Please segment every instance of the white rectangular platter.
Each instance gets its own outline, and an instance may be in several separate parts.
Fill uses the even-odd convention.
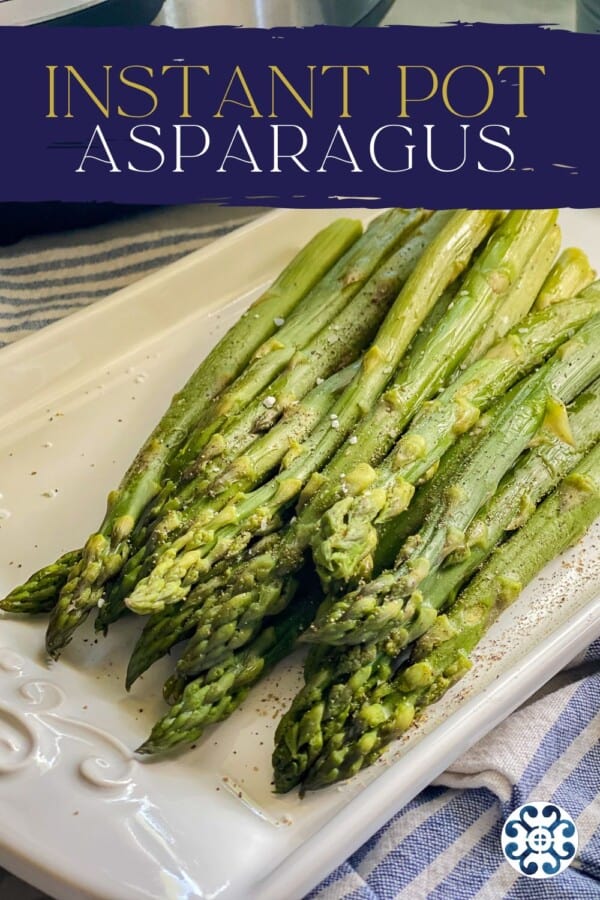
[[[48,670],[42,655],[44,623],[3,618],[0,624],[0,864],[61,900],[89,898],[167,900],[276,900],[300,898],[477,739],[506,716],[600,633],[599,529],[541,574],[477,649],[475,669],[371,770],[349,784],[305,797],[273,795],[270,783],[270,758],[274,728],[300,681],[298,659],[280,666],[227,722],[208,732],[195,749],[160,762],[140,762],[132,754],[163,709],[160,687],[170,666],[165,662],[154,667],[128,696],[123,687],[125,664],[138,621],[123,622],[105,639],[97,639],[90,628],[72,644],[59,664]],[[339,214],[334,210],[274,212],[101,303],[0,352],[0,595],[67,549],[77,547],[102,518],[105,497],[168,402],[213,343],[311,235]],[[600,211],[566,211],[561,214],[565,245],[581,245],[600,269]],[[373,213],[357,210],[350,213],[367,220]]]

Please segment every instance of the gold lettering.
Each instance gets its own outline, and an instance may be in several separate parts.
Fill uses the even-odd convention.
[[[349,110],[349,74],[350,70],[355,69],[362,71],[370,76],[370,67],[367,65],[328,65],[322,67],[321,72],[322,76],[331,70],[341,70],[342,74],[342,111],[339,118],[350,118],[351,114]]]
[[[400,89],[400,96],[401,98],[399,118],[409,118],[408,105],[409,102],[426,102],[433,98],[438,89],[439,81],[437,74],[431,67],[424,65],[399,65],[401,82]],[[420,97],[409,97],[407,92],[408,82],[408,69],[420,69],[427,72],[431,77],[432,86],[430,91],[426,96]]]
[[[155,91],[147,85],[130,79],[126,74],[131,70],[139,69],[146,72],[153,78],[154,76],[154,71],[152,67],[140,65],[130,65],[123,68],[120,72],[120,80],[123,85],[150,97],[152,102],[151,108],[146,113],[135,114],[126,112],[120,104],[117,110],[119,117],[142,119],[150,116],[157,110],[159,103],[158,97]]]
[[[259,110],[240,66],[236,66],[230,80],[218,110],[213,117],[222,119],[223,115],[222,111],[225,104],[229,103],[252,110],[252,118],[263,118]],[[239,83],[249,103],[247,103],[228,97],[235,82]]]
[[[55,65],[50,65],[46,66],[48,71],[49,93],[49,102],[47,118],[57,118],[55,103],[55,74],[58,67]]]
[[[518,111],[515,118],[526,118],[525,105],[525,70],[532,69],[539,71],[545,76],[546,74],[546,67],[542,65],[504,65],[498,67],[497,71],[498,75],[505,71],[516,69],[518,73]]]
[[[316,65],[307,65],[310,74],[309,81],[309,89],[310,99],[307,103],[294,86],[290,82],[277,65],[269,65],[272,74],[271,85],[271,97],[272,103],[269,118],[277,118],[275,97],[276,91],[276,78],[280,81],[305,112],[309,118],[313,119],[314,113],[314,76]]]
[[[197,69],[204,71],[206,74],[210,74],[210,70],[209,66],[201,65],[185,65],[167,65],[162,67],[161,74],[164,75],[171,70],[180,70],[182,73],[182,111],[179,118],[191,118],[190,105],[190,97],[191,93],[190,82],[190,70]]]
[[[442,88],[442,96],[445,107],[454,115],[463,118],[475,118],[484,114],[490,107],[493,101],[494,95],[494,86],[491,78],[488,72],[484,69],[478,66],[472,65],[461,65],[455,67],[448,72],[443,81]],[[482,74],[487,87],[487,97],[483,106],[478,112],[472,113],[458,112],[449,100],[449,85],[455,73],[468,69],[474,70]]]
[[[74,78],[87,95],[107,120],[110,115],[110,73],[113,65],[104,65],[105,75],[105,92],[104,101],[97,95],[83,78],[74,66],[68,64],[65,68],[67,73],[67,112],[64,118],[74,118],[72,111],[72,82]]]

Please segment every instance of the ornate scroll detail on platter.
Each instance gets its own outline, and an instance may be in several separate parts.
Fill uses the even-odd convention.
[[[75,764],[78,775],[92,787],[102,789],[122,788],[130,784],[136,763],[130,750],[116,738],[102,729],[76,718],[65,715],[61,710],[66,698],[63,689],[49,679],[34,679],[24,681],[17,686],[14,703],[0,702],[0,776],[14,774],[34,765],[44,771],[61,763],[65,758],[63,741],[69,739],[69,748],[76,746],[79,759]],[[0,676],[11,677],[20,681],[26,677],[27,664],[19,655],[6,648],[0,648]]]

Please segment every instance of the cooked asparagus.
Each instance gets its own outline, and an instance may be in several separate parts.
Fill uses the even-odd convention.
[[[528,262],[506,295],[489,324],[479,335],[462,363],[466,369],[481,357],[499,340],[503,337],[530,311],[541,288],[553,268],[553,264],[560,247],[561,237],[560,227],[556,224],[541,237]]]
[[[335,253],[331,250],[332,236],[329,230],[283,273],[272,289],[225,337],[209,355],[184,389],[176,395],[169,410],[132,465],[119,490],[110,494],[108,511],[99,532],[89,538],[81,560],[70,574],[52,616],[47,637],[47,649],[50,656],[57,656],[74,631],[102,595],[104,584],[121,570],[130,550],[130,537],[144,510],[160,490],[163,476],[175,477],[194,451],[193,440],[188,434],[206,413],[215,414],[210,401],[218,397],[216,414],[223,414],[224,408],[248,402],[284,366],[311,333],[315,333],[341,309],[381,261],[387,257],[413,224],[415,214],[410,211],[394,210],[379,217],[357,241],[357,224],[352,222],[330,226],[336,234]],[[230,388],[223,390],[224,380],[220,373],[230,373],[233,364],[239,376]],[[275,336],[276,322],[290,312],[289,318]],[[263,330],[272,336],[257,346],[257,335]],[[339,238],[343,226],[344,240]]]
[[[585,253],[580,248],[567,248],[562,252],[556,265],[549,274],[540,291],[535,303],[535,308],[541,310],[555,303],[580,293],[595,279],[596,273],[591,266]]]
[[[237,653],[233,652],[219,664],[183,686],[182,692],[170,710],[154,727],[150,736],[138,749],[137,753],[148,754],[162,753],[185,743],[193,742],[201,736],[207,726],[226,719],[243,701],[254,684],[270,672],[274,666],[291,652],[298,637],[310,622],[314,614],[319,597],[318,591],[313,590],[300,600],[291,612],[274,619],[250,645]],[[177,694],[182,686],[176,684]]]
[[[255,449],[257,441],[274,466],[284,458],[286,448],[276,453],[270,450],[273,428],[279,417],[293,410],[309,388],[350,360],[355,359],[368,344],[425,247],[449,220],[450,212],[438,212],[428,219],[426,211],[416,210],[408,223],[418,225],[409,234],[408,239],[374,274],[329,327],[323,328],[306,347],[296,352],[286,369],[268,386],[268,395],[259,397],[212,435],[208,445],[186,473],[187,482],[175,495],[170,487],[152,510],[152,521],[140,535],[141,553],[135,553],[125,564],[123,580],[125,585],[133,585],[152,570],[152,562],[162,547],[175,540],[191,526],[198,528],[222,508],[229,488],[234,494],[251,489],[261,481],[265,473],[261,468],[255,472]],[[120,598],[128,594],[117,588]],[[426,219],[419,226],[419,217]],[[107,612],[101,619],[107,620]]]
[[[308,635],[314,641],[335,644],[357,643],[378,639],[388,632],[421,619],[425,625],[431,618],[431,610],[418,589],[424,578],[438,569],[446,557],[465,547],[465,532],[480,507],[495,491],[501,478],[511,467],[545,420],[551,420],[555,429],[568,443],[571,439],[563,406],[600,375],[600,313],[591,319],[539,370],[526,378],[510,392],[465,466],[428,516],[419,534],[411,538],[404,562],[396,569],[382,573],[376,579],[338,599],[332,598],[324,602]]]
[[[472,213],[457,213],[427,248],[385,320],[374,342],[364,356],[359,372],[332,410],[330,422],[321,424],[302,448],[297,458],[270,483],[222,513],[208,531],[203,521],[199,529],[192,528],[163,551],[150,576],[140,581],[127,601],[129,608],[140,613],[155,611],[165,603],[176,602],[186,597],[194,583],[209,570],[215,560],[239,552],[252,536],[271,526],[273,516],[294,500],[313,473],[321,468],[349,433],[357,420],[376,400],[400,361],[412,337],[441,294],[467,264],[473,251],[489,230],[495,214],[478,211],[477,216]],[[496,283],[496,293],[506,284],[508,276],[504,276],[500,284]],[[526,237],[532,229],[525,230],[520,243],[526,243]],[[437,267],[431,270],[432,259]]]
[[[428,406],[423,408],[391,453],[373,474],[368,490],[355,496],[343,498],[324,514],[312,540],[313,554],[324,588],[336,591],[370,576],[378,541],[378,526],[398,516],[410,503],[416,484],[435,468],[440,459],[459,435],[473,426],[484,410],[522,377],[538,365],[588,319],[600,311],[600,282],[588,296],[564,301],[528,315],[483,357],[470,366]]]
[[[56,603],[59,593],[66,581],[71,568],[80,558],[81,550],[74,550],[63,554],[56,562],[45,567],[32,575],[24,585],[17,587],[0,602],[0,608],[6,612],[34,614],[49,612]]]
[[[261,481],[286,453],[293,452],[298,443],[305,439],[328,412],[335,399],[346,387],[356,371],[358,364],[353,364],[336,373],[318,385],[290,409],[268,433],[254,442],[245,455],[246,466],[238,468],[238,481],[213,498],[206,498],[205,503],[197,505],[197,516],[202,515],[207,523],[230,502],[236,500],[242,492],[251,490],[256,483]],[[146,543],[138,552],[130,557],[119,578],[107,592],[107,601],[100,607],[97,619],[97,630],[103,630],[122,615],[126,608],[124,601],[136,583],[144,566],[144,560],[152,556],[151,535],[146,535]],[[168,522],[163,527],[168,535]],[[172,511],[173,517],[178,515],[177,511]]]
[[[175,455],[167,473],[170,478],[177,478],[197,457],[208,441],[226,420],[250,404],[321,330],[331,324],[374,273],[406,238],[431,213],[421,209],[394,209],[380,215],[369,226],[363,235],[322,278],[271,337],[260,346],[245,369],[232,385],[217,396],[208,417],[199,421],[187,440]]]
[[[378,758],[390,741],[402,734],[425,708],[435,702],[472,667],[469,655],[501,612],[516,600],[524,588],[546,564],[578,540],[600,514],[600,445],[596,445],[578,466],[538,508],[527,522],[506,542],[497,549],[447,612],[440,615],[415,647],[409,665],[404,667],[389,681],[376,688],[341,732],[332,735],[304,780],[304,787],[310,791],[352,776]]]
[[[361,422],[354,437],[321,474],[313,475],[304,492],[305,505],[297,519],[268,551],[249,560],[230,580],[234,588],[206,599],[191,644],[179,663],[180,671],[192,674],[218,661],[219,654],[250,639],[273,604],[277,607],[289,576],[301,566],[308,543],[321,514],[339,497],[368,485],[372,471],[369,466],[355,464],[367,458],[371,462],[377,447],[386,450],[421,402],[435,393],[466,353],[483,325],[525,264],[539,238],[554,221],[556,211],[545,211],[533,216],[518,212],[510,213],[471,268],[448,311],[422,342],[417,341],[409,354],[394,386],[387,390],[373,414]],[[196,597],[206,595],[201,585]],[[514,241],[515,231],[525,240]],[[238,583],[243,585],[241,591],[235,590]]]
[[[273,761],[278,789],[287,790],[298,784],[332,736],[343,731],[346,720],[377,687],[390,679],[399,666],[399,654],[421,634],[420,622],[405,631],[400,631],[378,642],[347,647],[313,646],[305,667],[305,684],[278,725]],[[576,398],[568,413],[574,446],[567,444],[550,429],[543,430],[537,445],[527,452],[507,475],[492,498],[474,519],[467,533],[468,552],[463,559],[443,567],[422,582],[420,589],[427,602],[437,613],[453,601],[458,591],[507,533],[525,524],[539,503],[583,458],[600,439],[600,380]],[[452,477],[452,471],[440,471],[430,483],[432,495],[441,493]]]

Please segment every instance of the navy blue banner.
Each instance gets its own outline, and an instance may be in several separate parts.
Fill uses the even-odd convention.
[[[225,28],[174,30],[165,28],[113,29],[0,29],[0,200],[95,200],[153,204],[209,201],[294,207],[417,205],[437,207],[599,207],[597,88],[600,83],[600,37],[536,27],[477,24],[434,28],[394,27],[375,29],[316,28],[264,30]]]

